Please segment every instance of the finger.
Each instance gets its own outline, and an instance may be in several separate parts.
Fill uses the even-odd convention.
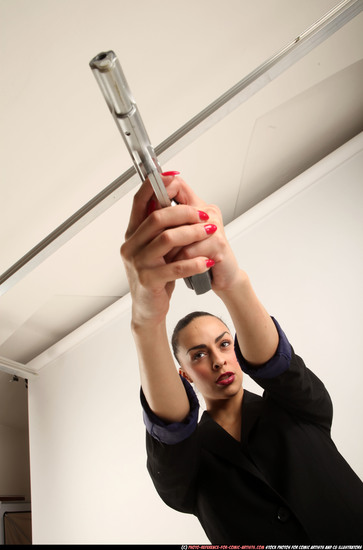
[[[173,261],[185,259],[189,259],[200,256],[206,256],[213,259],[219,263],[225,256],[227,251],[224,239],[220,239],[217,231],[216,236],[207,239],[196,241],[196,240],[192,243],[183,247],[180,247],[172,257]],[[169,256],[168,259],[169,262]]]
[[[181,226],[186,226],[200,223],[205,217],[204,212],[199,211],[193,207],[185,205],[178,205],[157,210],[152,213],[143,221],[139,227],[135,229],[133,236],[133,249],[136,251],[150,243],[157,235],[170,228]]]
[[[128,226],[125,234],[125,238],[129,238],[135,231],[146,217],[153,211],[160,208],[160,205],[157,200],[153,188],[148,178],[142,184],[134,196],[132,208]],[[169,175],[161,175],[161,177],[165,186],[169,185],[174,179],[176,172],[170,172]],[[171,194],[174,192],[172,188]],[[172,196],[168,197],[172,199]]]
[[[171,251],[164,255],[164,259],[166,263],[169,263],[175,260],[176,259],[187,259],[180,254],[180,253],[183,249],[183,247],[176,247],[171,250]]]
[[[149,181],[147,180],[142,183],[142,184],[138,191],[134,195],[132,207],[128,226],[125,234],[125,238],[128,239],[135,231],[139,227],[143,220],[147,217],[148,209],[148,203],[152,198],[154,193]]]
[[[206,239],[212,235],[217,230],[217,226],[213,224],[202,224],[198,223],[169,229],[162,232],[153,239],[148,246],[145,252],[149,257],[154,259],[163,257],[170,253],[175,248],[184,247]]]
[[[151,289],[155,287],[162,288],[168,283],[172,282],[178,279],[185,278],[208,271],[208,269],[214,265],[214,262],[208,258],[204,257],[200,257],[187,260],[178,261],[163,265],[150,269],[145,269],[139,272],[139,279],[142,286]]]
[[[201,199],[200,199],[181,177],[177,176],[175,177],[166,179],[163,177],[164,184],[167,190],[168,196],[173,199],[180,204],[186,204],[194,206],[199,206],[207,204]]]

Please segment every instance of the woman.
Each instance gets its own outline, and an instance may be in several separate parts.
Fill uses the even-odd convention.
[[[201,201],[179,177],[165,176],[164,180],[169,196],[180,204],[176,207],[157,209],[151,186],[146,181],[135,196],[125,242],[121,249],[132,296],[132,330],[138,353],[142,391],[141,396],[147,433],[148,468],[158,493],[167,504],[177,510],[196,515],[213,544],[319,543],[356,542],[363,540],[363,496],[362,483],[338,452],[330,437],[332,410],[330,398],[324,386],[295,353],[277,322],[269,316],[255,294],[247,275],[239,266],[225,235],[220,210]],[[176,370],[166,331],[166,317],[176,279],[191,276],[212,269],[212,288],[228,309],[236,331],[235,346],[233,336],[222,320],[202,311],[182,320],[176,328],[173,338],[174,353],[180,365],[180,376]],[[265,389],[263,398],[243,389],[241,368]],[[203,394],[207,409],[198,425],[198,403],[190,382]]]

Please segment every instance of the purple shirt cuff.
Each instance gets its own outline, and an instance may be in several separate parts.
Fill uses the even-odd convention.
[[[190,383],[181,376],[190,404],[190,411],[184,422],[179,422],[169,423],[162,420],[152,412],[141,389],[140,394],[141,403],[143,408],[143,417],[144,423],[149,434],[155,439],[165,444],[170,445],[178,443],[189,437],[195,430],[198,422],[199,406],[199,402],[195,393]]]
[[[291,350],[291,346],[285,334],[276,320],[272,316],[272,319],[277,329],[279,336],[279,343],[275,355],[267,362],[263,365],[256,367],[251,366],[243,357],[238,344],[237,337],[235,339],[235,350],[238,361],[244,373],[248,374],[252,378],[257,380],[262,378],[267,379],[276,377],[286,371],[289,367],[292,355]]]

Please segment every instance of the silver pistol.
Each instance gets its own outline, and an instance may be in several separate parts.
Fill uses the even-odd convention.
[[[148,178],[159,202],[162,207],[171,206],[172,202],[169,198],[161,177],[162,170],[147,133],[138,109],[127,82],[116,54],[112,51],[98,53],[90,62],[90,66],[100,87],[110,111],[123,138],[125,144],[131,156],[134,165],[142,181]],[[207,271],[184,279],[188,287],[192,289],[198,294],[202,294],[211,289],[211,272]]]

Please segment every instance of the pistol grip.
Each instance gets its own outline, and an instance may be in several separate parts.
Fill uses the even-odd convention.
[[[199,295],[211,290],[211,281],[212,279],[210,270],[206,272],[189,277],[185,278],[184,280],[188,288],[194,290],[197,295]]]

